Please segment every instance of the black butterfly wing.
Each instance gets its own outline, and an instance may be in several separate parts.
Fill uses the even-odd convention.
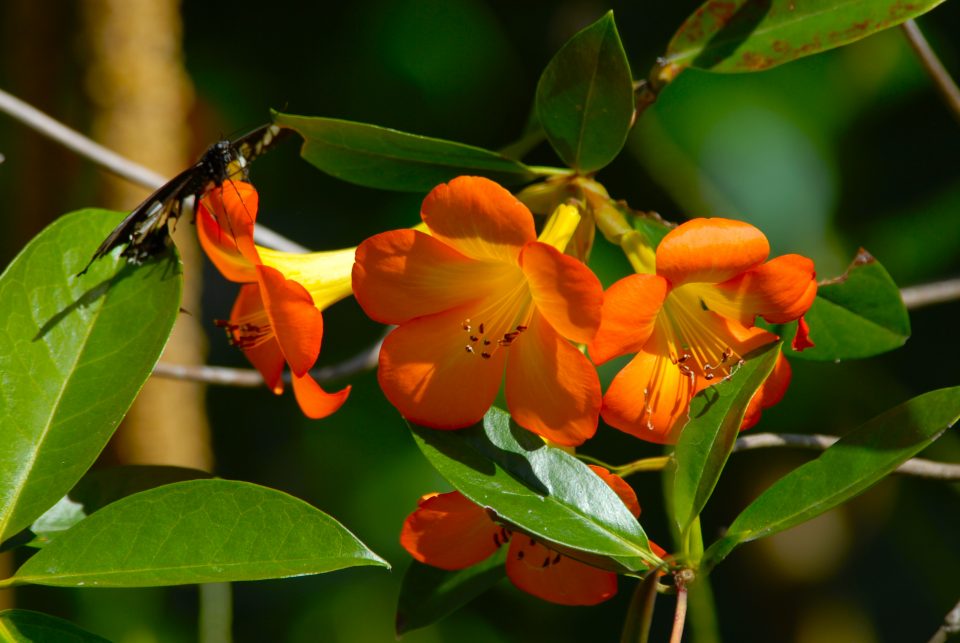
[[[232,142],[231,147],[237,160],[244,169],[251,162],[274,147],[277,143],[289,136],[292,130],[284,129],[274,123],[268,123],[251,131]]]
[[[188,191],[196,181],[196,173],[201,164],[198,163],[180,173],[159,188],[132,210],[98,247],[84,268],[76,276],[83,275],[93,263],[121,245],[129,244],[122,254],[138,264],[150,255],[160,250],[165,243],[165,238],[156,234],[165,235],[166,224],[172,213],[175,218],[179,213],[180,201],[188,195]]]

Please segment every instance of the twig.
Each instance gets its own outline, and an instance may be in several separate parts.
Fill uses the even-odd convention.
[[[167,182],[163,176],[114,152],[61,123],[3,90],[0,90],[0,110],[43,135],[60,144],[122,178],[151,190],[155,190]],[[258,223],[255,229],[255,240],[262,245],[287,252],[303,253],[309,250]]]
[[[840,439],[834,436],[818,435],[759,433],[738,438],[733,448],[733,452],[743,451],[760,448],[781,447],[796,447],[817,450],[824,450]],[[919,458],[913,458],[900,465],[896,472],[917,477],[941,480],[960,480],[960,464],[941,463]]]
[[[928,643],[945,643],[950,636],[960,633],[960,601],[954,607],[944,618],[943,623]]]
[[[178,365],[160,362],[154,367],[153,375],[166,378],[204,382],[209,384],[240,387],[255,387],[262,386],[264,382],[259,372],[253,369],[234,368],[199,365]],[[381,339],[372,346],[343,362],[330,366],[312,370],[311,374],[319,383],[347,377],[371,369],[376,366],[381,345],[383,340]],[[289,374],[285,374],[285,382],[290,383]]]
[[[955,117],[960,121],[960,90],[937,56],[913,19],[901,24],[902,29],[914,51],[930,76]]]
[[[670,639],[670,643],[681,643],[682,639],[686,616],[687,600],[687,591],[685,583],[682,578],[682,573],[674,575],[677,580],[677,601],[675,611],[673,628]]]
[[[906,309],[916,309],[933,304],[956,300],[960,299],[960,279],[952,279],[943,281],[902,288],[901,293]]]

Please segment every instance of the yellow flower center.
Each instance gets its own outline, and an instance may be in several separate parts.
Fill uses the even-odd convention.
[[[679,286],[668,294],[657,322],[665,337],[669,357],[684,376],[690,378],[701,377],[708,381],[729,376],[742,362],[742,357],[729,343],[729,333],[709,310],[699,292],[701,285],[693,283]]]
[[[468,340],[465,344],[465,352],[489,360],[499,348],[509,348],[528,327],[533,313],[532,299],[526,278],[517,267],[500,278],[512,283],[501,291],[501,296],[487,300],[487,305],[472,313],[470,318],[464,319],[460,325]]]

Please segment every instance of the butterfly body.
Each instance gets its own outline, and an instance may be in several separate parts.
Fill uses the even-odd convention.
[[[248,180],[248,163],[267,150],[288,131],[269,123],[234,141],[222,140],[211,145],[194,165],[181,172],[159,188],[131,211],[99,246],[88,263],[78,275],[84,274],[93,262],[120,246],[126,246],[120,254],[131,263],[138,264],[163,251],[169,243],[169,222],[176,222],[185,207],[192,208],[194,201],[229,179]]]

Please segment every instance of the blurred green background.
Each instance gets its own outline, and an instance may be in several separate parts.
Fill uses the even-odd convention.
[[[960,275],[960,131],[897,29],[849,46],[756,75],[716,75],[694,71],[683,74],[640,119],[621,157],[597,176],[613,196],[676,221],[695,216],[734,216],[758,224],[770,238],[774,254],[797,252],[814,257],[820,278],[839,275],[861,245],[877,256],[901,286]],[[235,135],[266,121],[270,108],[363,121],[495,149],[519,137],[528,116],[539,72],[568,37],[612,7],[636,77],[642,77],[696,2],[387,0],[319,5],[242,1],[182,4],[184,62],[197,92],[191,120],[196,153],[223,135]],[[266,390],[212,388],[207,392],[218,475],[284,489],[333,515],[394,566],[393,572],[359,568],[322,576],[234,585],[236,641],[393,641],[394,610],[407,556],[396,540],[400,525],[420,494],[448,488],[421,456],[370,372],[351,381],[353,393],[342,411],[319,423],[303,420],[291,396],[275,397]],[[737,550],[711,577],[724,641],[926,641],[960,596],[960,485],[892,477],[853,502],[803,526]],[[960,302],[913,311],[913,336],[903,349],[882,357],[843,364],[794,362],[794,381],[785,401],[765,414],[756,431],[843,433],[888,407],[928,390],[958,384]],[[371,233],[416,223],[420,196],[379,192],[338,182],[300,161],[292,143],[257,161],[252,176],[261,193],[260,221],[314,249],[354,246]],[[90,127],[78,4],[0,0],[0,86],[83,132]],[[6,265],[31,236],[61,213],[97,204],[98,169],[0,115],[1,264]],[[567,608],[541,603],[505,583],[435,626],[405,636],[408,641],[616,641],[633,584],[622,580],[620,595],[599,607]],[[139,590],[17,589],[16,606],[53,613],[117,642],[190,641],[196,638],[197,589],[183,588]],[[704,518],[705,539],[711,540],[761,490],[810,454],[769,449],[734,455]],[[328,310],[320,365],[340,362],[375,341],[382,332],[350,299]],[[210,332],[211,364],[245,366],[210,320],[227,316],[236,291],[207,265],[202,321]],[[918,21],[948,68],[960,76],[960,5],[949,1]],[[661,451],[603,426],[585,451],[615,464]],[[658,476],[643,473],[631,479],[644,508],[643,523],[653,540],[668,541]],[[606,285],[623,275],[627,264],[599,242],[594,267]],[[954,430],[929,449],[928,458],[959,461],[960,443]],[[652,640],[665,640],[672,615],[672,599],[660,600]],[[535,164],[558,164],[545,144],[527,158]]]

